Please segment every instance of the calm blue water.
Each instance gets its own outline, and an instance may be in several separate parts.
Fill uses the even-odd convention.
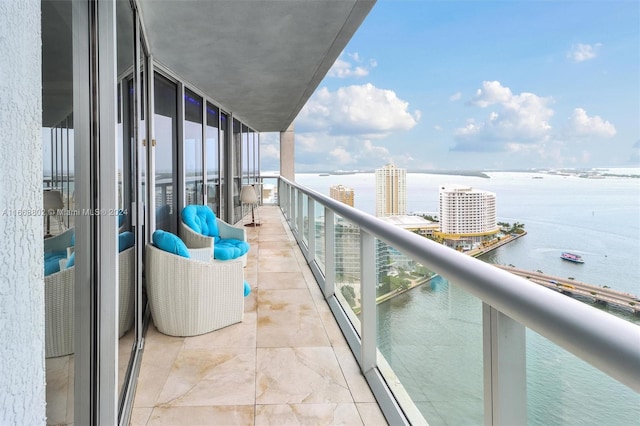
[[[594,179],[526,173],[493,172],[488,178],[419,174],[407,174],[408,211],[438,212],[438,187],[445,184],[462,184],[496,193],[498,220],[524,223],[527,235],[484,256],[482,260],[492,263],[511,264],[523,269],[540,270],[550,274],[614,288],[640,296],[640,179],[620,178]],[[442,277],[379,305],[378,310],[378,347],[430,424],[469,425],[483,424],[481,302]],[[622,385],[531,331],[527,329],[527,369],[528,423],[534,425],[640,425],[640,395]],[[355,207],[372,214],[375,210],[375,180],[373,174],[322,176],[315,174],[297,174],[296,181],[326,195],[331,185],[342,184],[355,189]],[[563,249],[581,254],[586,262],[581,265],[563,261],[558,257]],[[640,319],[621,311],[610,311],[638,325]]]

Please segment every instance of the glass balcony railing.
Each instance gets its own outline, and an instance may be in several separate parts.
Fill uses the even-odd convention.
[[[634,424],[640,416],[640,326],[528,281],[476,259],[394,226],[280,177],[277,190],[280,207],[364,374],[390,424],[465,424],[585,424],[589,423]]]

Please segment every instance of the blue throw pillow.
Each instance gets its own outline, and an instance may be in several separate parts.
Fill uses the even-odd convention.
[[[152,239],[155,246],[164,251],[181,256],[187,258],[191,257],[189,252],[186,246],[182,240],[177,236],[169,232],[161,230],[156,230],[153,234]]]
[[[215,215],[209,207],[205,205],[187,205],[182,211],[181,215],[183,223],[191,229],[199,234],[211,237],[216,237],[219,235],[219,231]]]
[[[133,232],[129,231],[125,231],[125,232],[120,233],[118,237],[118,248],[119,252],[121,252],[133,246],[134,246],[135,240],[135,236]]]

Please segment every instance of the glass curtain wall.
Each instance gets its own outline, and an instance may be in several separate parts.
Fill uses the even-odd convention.
[[[203,164],[203,145],[202,141],[203,129],[203,99],[190,90],[185,88],[184,99],[184,139],[183,143],[184,159],[185,205],[194,204],[204,204]]]
[[[233,185],[232,189],[233,193],[233,214],[231,222],[234,223],[241,219],[242,215],[241,210],[240,193],[242,182],[242,173],[243,169],[242,154],[242,141],[241,124],[237,119],[233,119],[232,153],[231,151],[232,161]]]
[[[44,242],[45,328],[46,405],[47,424],[69,424],[74,422],[74,358],[75,345],[74,316],[75,268],[67,265],[74,251],[75,229],[75,209],[74,200],[75,182],[73,101],[74,97],[73,64],[73,23],[71,2],[45,1],[41,3],[42,18],[42,112],[44,233],[42,237]]]
[[[128,0],[118,0],[116,4],[117,67],[118,79],[117,167],[117,222],[119,243],[117,247],[118,277],[119,296],[118,301],[118,378],[117,387],[120,399],[125,396],[127,372],[136,346],[135,314],[135,297],[137,284],[136,239],[135,225],[142,222],[134,219],[136,212],[134,208],[137,197],[136,177],[137,149],[137,104],[138,100],[135,79],[135,48],[134,13]]]
[[[206,164],[207,170],[206,174],[207,190],[207,204],[213,211],[220,218],[220,180],[221,176],[220,159],[220,150],[222,146],[220,143],[219,126],[220,113],[218,108],[207,102],[206,107],[207,122],[206,133]]]
[[[219,209],[220,217],[227,222],[231,222],[227,212],[228,196],[229,187],[227,174],[228,162],[226,161],[229,155],[228,150],[229,126],[230,119],[228,114],[220,111],[220,134],[219,145],[220,149],[219,152],[220,158],[219,162],[220,166],[219,174],[220,178],[219,193],[219,198],[220,202]]]
[[[177,85],[162,75],[155,73],[154,78],[154,120],[156,141],[155,152],[155,205],[156,229],[161,229],[177,235],[177,191],[176,155],[177,143]]]

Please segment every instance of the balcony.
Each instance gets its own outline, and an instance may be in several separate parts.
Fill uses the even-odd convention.
[[[244,322],[205,335],[183,338],[172,337],[160,334],[151,323],[147,332],[132,416],[131,425],[174,425],[189,420],[189,424],[321,424],[378,425],[386,422],[308,266],[278,206],[263,206],[259,208],[262,227],[246,228],[251,247],[244,278],[252,285],[252,292],[245,301]]]
[[[454,424],[512,424],[545,423],[549,412],[557,423],[568,423],[562,416],[580,409],[595,423],[626,424],[626,415],[637,418],[640,401],[640,327],[634,324],[388,224],[284,179],[279,179],[277,195],[279,206],[260,206],[262,227],[247,229],[252,248],[245,275],[254,290],[246,302],[244,322],[197,338],[175,338],[161,335],[151,325],[147,333],[131,424],[176,424],[184,419],[209,424],[386,424]],[[383,242],[433,274],[445,277],[451,282],[445,293],[420,281],[414,290],[427,294],[436,302],[427,310],[410,312],[402,296],[380,304],[376,292],[385,271],[381,271],[378,247]],[[337,264],[346,251],[358,261]],[[419,323],[427,324],[427,337],[417,332]],[[341,268],[353,268],[352,274],[346,274]],[[352,297],[342,289],[352,287]]]

